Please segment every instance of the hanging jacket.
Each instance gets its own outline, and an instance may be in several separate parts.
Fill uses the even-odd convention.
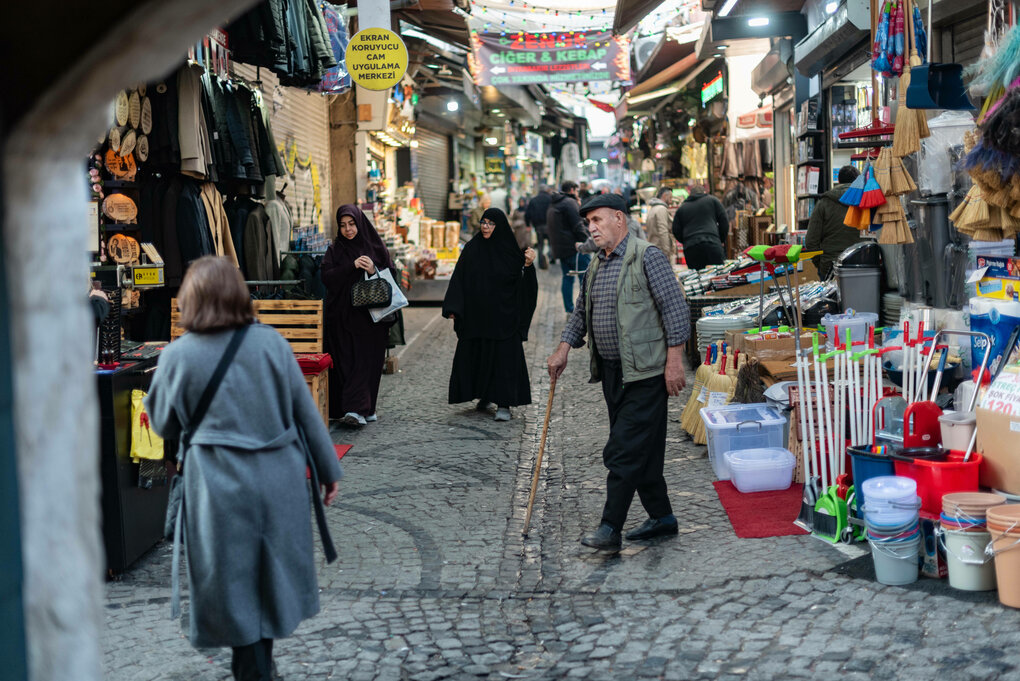
[[[276,250],[274,246],[272,232],[265,209],[261,204],[256,204],[247,218],[244,236],[245,260],[247,267],[247,280],[271,280],[277,278],[278,272],[273,255]]]
[[[228,258],[237,267],[238,261],[233,244],[229,222],[224,208],[223,199],[216,187],[211,181],[200,185],[200,195],[206,212],[209,229],[214,249],[216,255]]]
[[[201,77],[204,70],[201,65],[193,63],[183,66],[178,73],[178,114],[181,173],[200,179],[210,178],[214,163],[206,117],[203,107],[203,89]]]
[[[215,249],[209,225],[207,212],[198,183],[183,177],[181,184],[175,213],[176,231],[183,268],[185,272],[190,263],[202,256],[215,254]]]
[[[248,271],[245,259],[244,235],[249,215],[259,204],[247,196],[235,196],[225,203],[225,208],[230,228],[231,235],[239,267],[247,278]]]

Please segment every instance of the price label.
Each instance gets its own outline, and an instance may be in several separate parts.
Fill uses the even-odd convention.
[[[155,286],[164,284],[163,268],[135,268],[133,271],[133,282],[135,286]]]
[[[724,392],[710,392],[708,398],[708,402],[707,406],[711,408],[724,406],[728,400],[728,393]]]
[[[703,386],[698,396],[697,400],[701,403],[705,403],[707,399],[708,392],[707,387]]]

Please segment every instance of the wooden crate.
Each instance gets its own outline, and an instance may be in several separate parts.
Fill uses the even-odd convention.
[[[305,375],[305,380],[327,428],[329,428],[329,401],[328,370],[324,370],[317,375]]]
[[[261,323],[274,327],[290,344],[295,353],[323,353],[323,302],[319,300],[254,300],[253,304],[256,316]],[[179,325],[180,315],[175,297],[171,302],[171,341],[183,335],[184,329]]]

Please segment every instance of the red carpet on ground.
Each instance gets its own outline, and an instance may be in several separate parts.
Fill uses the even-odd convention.
[[[334,445],[338,461],[341,460],[347,452],[348,453],[352,449],[353,445],[341,444]],[[306,466],[306,477],[311,480],[311,472]]]
[[[808,534],[794,524],[800,512],[802,499],[802,485],[794,483],[787,490],[747,493],[740,493],[730,481],[715,481],[713,484],[737,536],[741,538],[759,538]]]

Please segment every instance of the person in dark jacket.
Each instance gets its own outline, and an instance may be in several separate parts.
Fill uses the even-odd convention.
[[[819,280],[826,280],[831,273],[833,261],[846,249],[858,241],[861,236],[861,231],[843,224],[847,208],[838,201],[848,187],[859,175],[857,169],[848,165],[841,168],[837,177],[838,184],[822,195],[815,206],[810,218],[805,241],[805,251],[823,251],[822,255],[811,258],[818,271]]]
[[[593,241],[589,252],[581,252],[582,247],[590,239],[579,212],[579,188],[577,183],[568,180],[561,184],[561,193],[553,194],[547,216],[547,229],[555,258],[560,262],[562,273],[562,281],[561,285],[564,307],[568,314],[573,312],[574,304],[574,297],[573,293],[575,276],[571,275],[571,271],[585,271],[590,261],[590,252],[594,251]]]
[[[725,260],[725,244],[729,229],[729,223],[723,205],[715,196],[706,193],[702,187],[696,187],[678,209],[673,219],[672,230],[674,235],[683,245],[685,259],[689,268],[699,270],[709,265],[722,264]]]
[[[548,263],[545,246],[548,239],[547,224],[547,215],[552,196],[548,187],[543,186],[540,192],[529,201],[525,216],[527,225],[535,230],[537,240],[536,249],[538,256],[538,269],[548,269]]]

